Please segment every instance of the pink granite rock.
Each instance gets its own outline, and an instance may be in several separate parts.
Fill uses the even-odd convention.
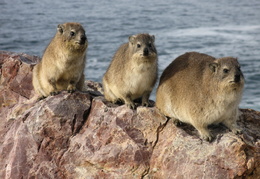
[[[243,126],[244,130],[242,135],[236,135],[228,131],[228,129],[222,126],[210,127],[216,135],[217,133],[217,138],[211,143],[201,141],[198,137],[191,135],[186,131],[195,131],[192,129],[178,128],[169,121],[164,129],[160,134],[160,138],[154,150],[154,155],[152,155],[150,167],[149,176],[153,178],[216,178],[220,179],[229,178],[253,178],[259,178],[260,176],[259,166],[260,156],[260,145],[259,136],[260,122],[259,124],[260,117],[258,112],[257,118],[252,121],[247,120],[246,118],[240,122],[240,126]],[[245,115],[249,111],[247,110],[243,110]],[[250,132],[255,131],[255,134]]]
[[[191,125],[174,126],[172,120],[166,118],[154,107],[139,107],[135,110],[131,110],[124,105],[118,106],[105,101],[102,95],[102,84],[90,81],[86,81],[85,92],[71,93],[63,92],[58,95],[49,97],[37,102],[29,100],[34,94],[31,82],[31,73],[33,65],[38,62],[39,58],[26,55],[0,51],[0,58],[0,177],[5,179],[14,178],[56,178],[60,179],[67,178],[100,178],[119,179],[152,178],[156,179],[173,178],[179,179],[194,178],[226,179],[233,178],[244,178],[255,179],[260,178],[260,112],[248,109],[242,109],[242,115],[238,125],[244,129],[242,135],[235,135],[222,125],[213,126],[209,128],[217,137],[211,144],[200,140],[196,131]]]
[[[92,102],[91,110],[87,120],[79,134],[71,138],[69,149],[66,151],[61,160],[61,165],[63,166],[63,170],[69,178],[79,178],[84,176],[86,178],[140,178],[147,173],[149,169],[150,159],[153,151],[153,147],[157,141],[157,132],[159,127],[167,120],[154,108],[149,108],[139,107],[135,112],[124,105],[119,107],[111,107],[103,102],[104,98],[95,98]],[[75,158],[80,158],[75,162],[66,162],[75,160]]]

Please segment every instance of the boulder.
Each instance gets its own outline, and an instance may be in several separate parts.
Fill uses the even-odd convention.
[[[241,116],[238,124],[243,130],[242,134],[235,135],[222,125],[209,126],[212,133],[216,135],[215,140],[210,143],[200,140],[198,133],[192,126],[186,124],[176,127],[171,120],[162,115],[155,107],[139,107],[135,110],[131,110],[124,105],[117,105],[107,102],[102,95],[102,84],[86,80],[84,92],[77,91],[73,93],[63,92],[55,96],[50,96],[40,101],[32,100],[35,94],[31,83],[33,67],[41,58],[22,54],[0,51],[0,178],[103,178],[128,179],[143,178],[147,179],[152,178],[178,178],[213,178],[217,179],[232,178],[247,178],[255,179],[260,178],[260,112],[249,109],[241,109]]]

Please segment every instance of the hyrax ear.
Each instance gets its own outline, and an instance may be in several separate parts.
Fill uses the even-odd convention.
[[[130,41],[133,45],[135,38],[136,40],[136,35],[131,35],[133,36],[129,36],[129,43]]]
[[[219,65],[220,64],[215,63],[211,63],[210,62],[209,67],[211,70],[211,71],[215,72]]]
[[[60,23],[57,27],[57,31],[61,33],[62,35],[64,27],[62,24],[61,25]]]

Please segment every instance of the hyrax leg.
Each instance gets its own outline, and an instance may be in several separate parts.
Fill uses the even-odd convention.
[[[74,81],[70,81],[69,86],[68,84],[67,91],[70,93],[72,93],[76,91],[76,82]]]
[[[131,98],[131,93],[130,93],[125,96],[123,98],[124,101],[128,108],[129,107],[131,109],[135,109],[135,105],[132,99]]]
[[[222,123],[227,127],[235,134],[240,134],[242,132],[242,128],[241,130],[238,125],[236,123],[236,119],[226,119],[228,120],[224,120]]]
[[[183,124],[180,120],[175,118],[170,118],[173,120],[173,124],[178,127],[179,126],[183,125]]]
[[[115,104],[119,102],[117,101],[121,100],[115,96],[115,95],[109,87],[106,82],[103,82],[104,94],[104,95],[106,99],[106,100],[110,101]]]
[[[82,74],[77,84],[76,83],[76,88],[81,91],[82,91],[84,86],[85,78],[84,74],[82,72]]]
[[[72,93],[76,91],[76,79],[71,79],[73,80],[70,80],[68,85],[67,90],[69,93]]]
[[[193,124],[193,125],[198,131],[200,135],[201,139],[205,140],[210,142],[211,140],[212,142],[213,136],[208,129],[208,126],[206,125]]]
[[[71,93],[75,92],[77,90],[75,89],[81,90],[83,89],[84,83],[84,75],[83,73],[80,77],[80,79],[77,77],[72,78],[69,82],[67,89],[68,92]]]
[[[148,107],[149,105],[149,99],[151,91],[145,91],[142,97],[142,106],[144,106]]]
[[[53,78],[52,78],[48,80],[49,82],[53,88],[50,93],[50,95],[54,96],[55,95],[59,94],[59,91],[58,91],[56,86],[57,80],[56,80]]]

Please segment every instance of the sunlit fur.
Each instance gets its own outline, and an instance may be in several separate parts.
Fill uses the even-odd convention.
[[[216,59],[208,55],[194,52],[190,52],[178,57],[165,69],[160,79],[160,83],[156,95],[156,105],[159,110],[167,116],[174,118],[186,123],[192,124],[199,132],[202,139],[208,140],[212,140],[212,135],[207,128],[210,124],[223,122],[230,130],[236,133],[240,130],[236,124],[239,114],[238,106],[241,100],[244,84],[244,78],[237,59],[230,57]]]
[[[112,61],[105,74],[103,78],[104,95],[107,100],[113,102],[122,101],[126,104],[131,108],[135,108],[134,100],[138,98],[142,98],[142,105],[148,106],[148,99],[157,79],[157,52],[154,43],[154,36],[147,34],[138,34],[129,37],[129,42],[122,45],[115,54]],[[147,54],[144,53],[146,47]]]
[[[86,51],[88,44],[84,28],[78,23],[66,23],[58,25],[57,32],[56,34],[47,47],[42,58],[42,61],[34,67],[33,74],[33,85],[35,90],[39,97],[46,97],[51,94],[55,94],[62,90],[67,90],[71,92],[77,89],[80,90],[83,88],[84,80],[84,71],[86,60]]]

